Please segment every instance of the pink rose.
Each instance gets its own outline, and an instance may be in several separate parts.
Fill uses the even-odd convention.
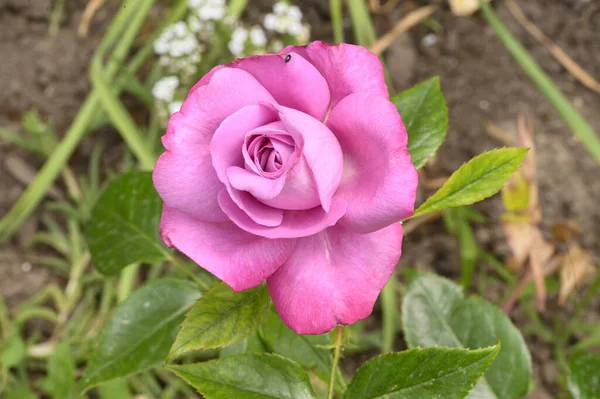
[[[255,56],[237,60],[228,65],[215,67],[192,88],[180,111],[171,117],[163,143],[166,149],[156,164],[153,176],[156,189],[164,201],[160,230],[162,238],[168,246],[175,247],[237,291],[249,289],[266,281],[275,306],[284,322],[297,333],[317,334],[327,332],[337,324],[350,324],[368,316],[400,257],[403,232],[400,220],[413,214],[418,177],[408,152],[406,130],[394,105],[390,102],[381,64],[377,57],[362,47],[346,44],[333,46],[322,42],[315,42],[305,47],[288,47],[276,55]]]

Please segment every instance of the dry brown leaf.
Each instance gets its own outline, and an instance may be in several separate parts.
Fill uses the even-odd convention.
[[[532,277],[535,283],[537,304],[540,311],[545,309],[546,294],[543,265],[547,263],[555,252],[555,247],[544,238],[539,226],[541,219],[536,171],[536,158],[533,123],[524,113],[520,113],[517,122],[517,146],[529,148],[529,151],[519,170],[513,175],[502,191],[502,197],[506,212],[503,216],[502,226],[509,246],[513,255],[506,265],[514,271],[519,271],[528,260]],[[492,131],[488,125],[488,131],[503,138],[505,135]]]
[[[555,248],[544,239],[539,229],[536,229],[534,235],[532,245],[530,251],[530,264],[536,289],[536,293],[537,305],[540,310],[545,310],[546,296],[543,265],[551,258],[554,253]]]
[[[407,31],[434,13],[439,7],[436,3],[431,5],[425,6],[410,12],[399,21],[392,29],[382,36],[374,43],[370,46],[369,50],[378,56],[384,51],[385,51],[394,40],[398,36],[402,33]]]
[[[581,229],[578,221],[575,220],[564,223],[557,223],[553,224],[552,229],[552,235],[554,240],[558,242],[566,244],[575,236],[581,235]]]
[[[512,253],[512,257],[507,265],[512,271],[520,271],[527,260],[530,254],[534,239],[536,227],[530,223],[524,222],[514,222],[503,222],[502,226],[507,242]]]
[[[559,295],[559,304],[564,305],[569,295],[584,282],[588,278],[596,273],[596,268],[593,262],[593,254],[589,251],[584,250],[578,243],[573,243],[569,245],[567,253],[563,255],[562,261],[560,290]]]

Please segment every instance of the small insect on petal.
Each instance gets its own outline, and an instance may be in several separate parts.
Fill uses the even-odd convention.
[[[288,54],[285,58],[285,63],[288,63],[291,59],[291,54]]]

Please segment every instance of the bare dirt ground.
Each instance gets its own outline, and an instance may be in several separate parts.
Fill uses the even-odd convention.
[[[427,177],[446,176],[473,156],[502,144],[485,133],[484,123],[489,121],[499,126],[514,124],[519,110],[528,110],[535,119],[538,176],[544,232],[549,233],[552,223],[577,220],[582,230],[581,244],[598,254],[600,250],[600,169],[546,101],[530,83],[481,17],[456,18],[445,8],[433,15],[441,24],[437,33],[423,25],[402,36],[387,50],[386,57],[397,90],[401,90],[434,75],[440,75],[450,114],[450,125],[446,141],[434,163],[426,169]],[[47,19],[51,0],[0,0],[0,126],[19,131],[19,121],[24,112],[33,108],[52,121],[60,135],[67,128],[89,90],[87,63],[102,34],[110,10],[101,10],[88,38],[77,38],[76,31],[86,0],[68,0],[62,28],[57,36],[49,37]],[[600,78],[600,3],[594,0],[530,0],[519,2],[528,17],[593,76]],[[13,306],[55,278],[51,272],[33,264],[30,269],[26,263],[28,237],[39,227],[38,213],[9,244],[0,247],[0,294]],[[596,130],[600,131],[600,96],[581,85],[520,27],[500,1],[494,1],[498,14]],[[458,249],[454,238],[447,233],[439,221],[425,227],[406,239],[402,263],[452,276],[458,275]],[[37,170],[42,161],[0,141],[0,216],[8,211],[25,188],[2,165],[7,154],[17,154]],[[544,344],[530,340],[529,344],[535,361],[536,390],[530,398],[555,398],[557,366],[550,359],[551,349]],[[486,202],[480,207],[495,223],[478,227],[477,236],[485,247],[502,257],[508,253],[498,224],[501,208],[498,198]],[[331,39],[327,2],[323,0],[301,0],[306,17],[313,26],[313,39]],[[385,32],[404,14],[404,8],[400,4],[393,13],[375,18],[379,33]],[[257,18],[273,3],[268,0],[252,2],[248,17]],[[599,318],[600,303],[596,302],[588,318]],[[75,158],[85,160],[85,152],[79,151]],[[520,323],[518,308],[514,322]]]

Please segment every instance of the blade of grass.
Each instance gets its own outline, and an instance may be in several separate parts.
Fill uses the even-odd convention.
[[[595,159],[600,163],[600,139],[589,124],[577,111],[571,103],[533,59],[526,50],[514,37],[502,22],[497,17],[491,7],[487,2],[480,0],[480,4],[483,16],[491,26],[500,40],[532,81],[553,106],[557,111],[563,120]]]
[[[247,0],[231,0],[229,1],[228,10],[228,14],[236,19],[237,19],[241,16],[244,11],[247,4]]]
[[[157,158],[144,140],[135,123],[118,97],[112,90],[109,84],[109,79],[105,79],[105,74],[102,67],[102,61],[106,52],[108,51],[108,46],[101,45],[95,53],[92,59],[90,71],[90,78],[98,95],[101,104],[108,115],[111,121],[115,126],[128,146],[140,162],[143,169],[151,170]],[[155,0],[131,0],[134,4],[129,6],[136,9],[136,13],[130,22],[128,28],[123,34],[122,40],[132,42],[145,19],[155,3]]]
[[[368,46],[375,42],[377,38],[375,30],[365,0],[346,0],[352,21],[353,30],[357,41],[360,45]]]
[[[342,4],[341,0],[330,0],[329,3],[331,18],[331,22],[333,30],[333,39],[335,43],[340,43],[344,41],[343,15],[342,8]]]

